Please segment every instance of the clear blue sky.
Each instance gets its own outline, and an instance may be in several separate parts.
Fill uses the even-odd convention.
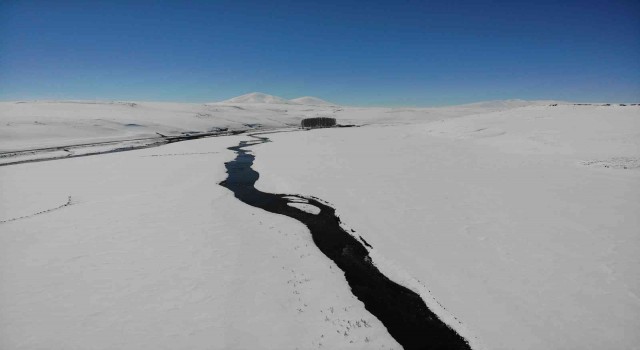
[[[0,100],[37,99],[105,99],[204,102],[221,100],[245,93],[258,91],[290,98],[306,95],[317,96],[337,103],[355,105],[442,105],[496,99],[554,99],[578,101],[634,102],[640,100],[640,0],[525,1],[374,1],[132,1],[22,1],[0,0]]]

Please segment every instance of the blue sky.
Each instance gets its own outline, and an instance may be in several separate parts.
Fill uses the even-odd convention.
[[[346,105],[399,105],[428,106],[510,98],[585,101],[633,102],[640,100],[640,1],[589,1],[375,1],[107,1],[22,1],[0,0],[0,100],[37,99],[103,99],[202,102],[216,101],[255,91],[291,98],[308,94]]]

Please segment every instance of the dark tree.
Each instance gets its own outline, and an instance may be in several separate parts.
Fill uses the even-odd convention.
[[[323,117],[317,117],[315,118],[311,118],[303,119],[301,123],[301,126],[305,128],[331,127],[336,125],[336,120],[335,118]]]

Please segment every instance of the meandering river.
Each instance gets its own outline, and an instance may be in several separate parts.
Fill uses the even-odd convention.
[[[333,208],[319,200],[294,194],[274,194],[262,192],[254,187],[260,175],[252,167],[255,156],[246,148],[260,143],[269,142],[269,138],[251,135],[256,141],[243,141],[237,146],[229,148],[237,153],[236,159],[225,164],[229,178],[219,184],[234,192],[236,198],[249,205],[274,213],[288,216],[297,220],[307,226],[317,247],[342,270],[354,296],[363,302],[366,309],[383,323],[393,338],[406,349],[471,349],[463,338],[444,323],[429,309],[418,294],[392,281],[380,272],[372,262],[367,249],[363,244],[342,228]]]

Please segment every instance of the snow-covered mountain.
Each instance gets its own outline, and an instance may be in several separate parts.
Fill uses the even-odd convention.
[[[293,104],[319,106],[334,106],[335,104],[316,97],[308,96],[301,97],[294,99],[288,100],[280,97],[259,92],[255,92],[243,95],[219,102],[219,104]]]
[[[321,99],[316,97],[308,96],[303,96],[305,97],[294,98],[296,99],[291,99],[290,102],[292,102],[305,105],[324,106],[335,106],[335,104]]]
[[[251,93],[239,96],[220,102],[221,103],[229,104],[248,103],[257,103],[280,104],[290,104],[291,102],[283,98],[258,92]]]

